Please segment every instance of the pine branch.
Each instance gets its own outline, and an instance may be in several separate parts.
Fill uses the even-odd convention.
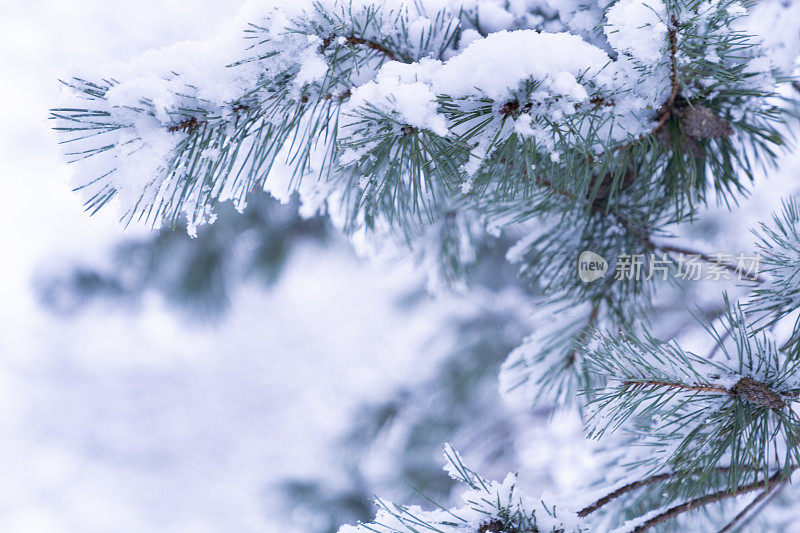
[[[461,531],[467,528],[479,533],[498,533],[502,532],[581,533],[586,530],[580,525],[574,523],[567,525],[558,517],[556,507],[548,505],[542,500],[521,493],[516,487],[516,475],[510,474],[501,482],[494,482],[485,479],[464,465],[459,454],[449,445],[445,445],[445,455],[449,463],[445,468],[452,478],[467,485],[468,489],[462,494],[463,506],[448,509],[431,501],[438,509],[428,512],[418,508],[394,504],[380,499],[375,500],[379,510],[374,521],[340,529],[352,533],[406,533],[424,530],[444,533]]]
[[[362,45],[371,50],[377,51],[391,61],[401,61],[408,64],[413,61],[409,56],[396,53],[386,46],[377,41],[368,39],[352,34],[340,41],[338,36],[334,34],[325,38],[320,46],[320,53],[327,51],[331,48],[332,43],[350,45]],[[201,126],[207,124],[208,120],[192,116],[167,127],[167,131],[192,133]],[[335,94],[331,92],[326,92],[322,99],[329,100],[346,101],[351,95],[351,89],[346,89]],[[236,119],[242,111],[249,111],[252,106],[237,103],[231,106],[231,113]],[[308,96],[303,96],[299,102],[306,105],[309,101]]]
[[[647,233],[637,228],[633,228],[631,223],[620,213],[618,209],[600,205],[592,201],[591,206],[592,211],[611,215],[619,222],[623,229],[632,235],[639,236],[644,244],[650,249],[670,254],[676,254],[698,258],[706,263],[719,266],[739,276],[745,276],[748,281],[763,283],[767,281],[760,275],[750,276],[747,272],[743,272],[739,267],[714,258],[703,252],[680,246],[654,243]],[[575,195],[567,191],[554,186],[547,178],[537,178],[536,183],[542,187],[549,189],[555,193],[571,200],[577,200]]]
[[[718,393],[729,393],[730,391],[723,387],[705,384],[699,384],[689,385],[676,382],[671,382],[656,380],[646,380],[640,381],[624,380],[621,382],[623,386],[628,386],[634,389],[639,388],[645,388],[650,387],[655,388],[664,387],[670,389],[677,389],[685,391],[711,392]]]
[[[757,230],[752,230],[757,239],[757,246],[761,253],[764,272],[769,274],[770,282],[754,288],[744,307],[757,317],[758,330],[773,326],[796,309],[800,300],[800,278],[798,274],[797,263],[800,256],[800,204],[795,196],[783,200],[781,212],[773,214],[771,224],[761,222]],[[797,331],[780,349],[788,352],[799,340]],[[796,331],[800,324],[795,324]]]
[[[797,370],[798,362],[787,358],[777,350],[774,342],[752,332],[741,310],[734,308],[725,317],[730,323],[736,351],[730,354],[729,347],[721,346],[727,361],[738,359],[738,366],[709,361],[696,355],[685,352],[674,342],[664,343],[649,336],[646,331],[640,337],[629,333],[621,340],[602,336],[585,357],[590,371],[602,374],[610,383],[601,391],[593,391],[592,435],[599,436],[630,419],[643,444],[652,445],[656,451],[641,460],[641,465],[650,464],[654,469],[665,468],[682,473],[680,478],[666,480],[670,490],[685,497],[694,497],[720,484],[711,477],[723,461],[731,463],[726,487],[734,487],[756,480],[757,472],[770,471],[800,462],[800,456],[795,446],[800,428],[788,404],[800,393],[792,377]],[[722,340],[712,327],[708,326],[710,333],[720,345]],[[686,476],[692,476],[692,483],[686,483]],[[721,394],[730,399],[720,401]]]
[[[547,367],[535,383],[540,392],[555,389],[561,401],[582,385],[594,406],[595,437],[629,422],[636,435],[656,451],[638,463],[672,471],[628,483],[578,512],[584,517],[623,495],[663,482],[672,502],[688,500],[649,519],[635,530],[642,531],[697,508],[761,488],[768,473],[798,462],[798,420],[787,404],[799,396],[798,364],[737,315],[725,337],[713,336],[727,361],[710,361],[633,329],[651,307],[653,282],[575,279],[575,253],[591,249],[608,260],[633,251],[689,255],[742,276],[744,269],[682,246],[653,243],[652,238],[695,212],[714,193],[725,199],[744,190],[756,167],[775,161],[792,113],[776,104],[777,74],[758,69],[772,62],[765,44],[738,31],[739,2],[600,2],[594,9],[597,32],[592,37],[560,24],[563,9],[554,6],[551,14],[508,12],[511,31],[481,32],[477,13],[444,8],[428,17],[424,1],[390,6],[334,0],[313,3],[286,16],[279,10],[264,10],[250,27],[252,47],[243,41],[231,65],[184,65],[167,55],[148,73],[135,68],[120,81],[101,74],[99,83],[78,80],[70,85],[81,102],[52,112],[69,147],[68,157],[86,162],[87,177],[77,184],[93,210],[120,196],[124,215],[169,223],[186,213],[191,225],[213,221],[217,203],[233,198],[242,208],[249,193],[264,188],[278,154],[286,155],[294,191],[300,178],[315,173],[322,183],[309,194],[321,209],[329,208],[346,233],[362,230],[395,235],[445,265],[445,278],[462,277],[475,254],[471,246],[488,232],[542,218],[552,226],[522,246],[522,272],[540,283],[548,303],[573,305],[574,320],[557,324],[554,340],[519,351],[513,364]],[[486,511],[480,532],[533,530],[537,516],[555,516],[555,509],[513,498],[514,476],[499,484],[486,482],[453,462],[471,489],[465,512]],[[795,211],[769,237],[778,244],[769,277],[747,276],[758,285],[760,309],[780,318],[800,303],[800,285],[794,278],[799,243]],[[410,508],[379,502],[389,531],[422,523]],[[587,342],[601,318],[626,336]],[[733,520],[739,520],[774,488],[768,487]],[[429,522],[446,526],[439,513],[429,513]],[[635,12],[644,24],[632,27],[629,15]]]

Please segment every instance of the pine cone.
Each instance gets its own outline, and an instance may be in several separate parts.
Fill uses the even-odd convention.
[[[680,116],[684,132],[689,137],[695,139],[719,138],[731,136],[734,131],[732,127],[728,122],[717,115],[710,109],[702,105],[689,106],[680,111]]]

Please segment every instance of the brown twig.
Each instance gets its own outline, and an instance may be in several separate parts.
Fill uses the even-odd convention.
[[[679,474],[673,473],[664,473],[650,476],[646,478],[629,483],[617,489],[582,509],[577,513],[579,517],[584,518],[614,500],[640,488],[671,479],[675,478]],[[730,467],[717,467],[713,470],[718,473],[723,474],[730,471]]]
[[[689,391],[706,392],[726,394],[730,394],[730,390],[724,387],[707,384],[697,384],[689,385],[673,382],[658,380],[646,380],[642,381],[626,380],[621,383],[625,386],[629,386],[632,388],[662,388],[677,389]]]
[[[185,132],[190,133],[197,129],[201,124],[205,124],[207,122],[204,120],[199,122],[196,117],[190,117],[168,127],[168,131],[171,132],[183,131]]]
[[[765,384],[750,377],[742,377],[730,388],[709,384],[694,384],[690,385],[662,380],[625,380],[621,382],[623,386],[634,388],[663,388],[712,393],[727,394],[734,398],[744,400],[765,407],[778,410],[785,408],[786,404],[781,396],[793,397],[793,393],[776,393]]]

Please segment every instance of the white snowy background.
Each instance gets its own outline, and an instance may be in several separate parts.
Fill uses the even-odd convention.
[[[280,509],[270,509],[270,485],[285,475],[299,476],[326,468],[326,445],[345,425],[348,409],[391,388],[412,373],[421,377],[433,361],[419,360],[419,346],[434,327],[420,316],[407,316],[396,310],[392,298],[416,280],[411,269],[371,267],[342,248],[327,252],[309,246],[294,253],[279,285],[269,292],[258,285],[239,289],[230,312],[220,323],[197,325],[171,313],[155,298],[136,311],[90,310],[71,319],[59,319],[38,308],[31,286],[31,275],[44,264],[53,269],[73,258],[99,258],[110,244],[123,236],[111,212],[89,218],[67,183],[69,170],[63,163],[46,117],[59,91],[57,80],[70,66],[124,61],[148,49],[182,40],[207,38],[238,11],[237,0],[186,0],[60,1],[4,2],[0,8],[0,57],[3,81],[0,88],[6,106],[0,146],[5,202],[0,217],[0,532],[303,531],[302,517],[286,518]]]
[[[63,163],[46,117],[59,92],[57,79],[75,65],[125,61],[146,50],[183,40],[208,38],[236,13],[241,0],[137,0],[7,1],[0,6],[0,101],[4,102],[0,144],[3,201],[0,215],[0,532],[129,532],[308,531],[310,526],[279,507],[275,484],[286,476],[314,475],[330,467],[329,444],[345,426],[353,406],[385,396],[402,383],[424,378],[437,362],[423,348],[438,327],[432,318],[460,304],[452,298],[433,299],[411,314],[395,306],[395,299],[420,280],[411,265],[378,266],[356,258],[345,246],[323,249],[308,245],[294,251],[279,283],[272,289],[246,285],[236,290],[231,312],[215,324],[187,322],[154,297],[134,311],[97,307],[67,320],[40,310],[31,288],[32,274],[44,265],[53,270],[75,258],[99,258],[122,234],[111,209],[90,219],[67,183],[69,170]],[[592,460],[579,444],[579,428],[561,419],[544,432],[532,427],[518,470],[536,470],[562,463],[558,483],[568,487]],[[777,189],[762,189],[743,216],[720,215],[729,225],[748,226],[778,203]],[[735,250],[745,231],[724,234],[718,243]],[[797,156],[786,163],[784,176],[797,175]]]

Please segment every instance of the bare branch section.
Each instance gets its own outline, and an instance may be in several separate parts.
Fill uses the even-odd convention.
[[[671,479],[675,474],[666,473],[651,476],[628,484],[621,487],[594,502],[590,505],[582,509],[577,513],[579,517],[584,518],[612,501],[624,495],[643,487]]]
[[[764,488],[768,490],[771,486],[785,482],[797,467],[793,467],[789,472],[781,471],[777,472],[765,481],[760,481],[738,486],[732,489],[720,491],[690,500],[682,504],[672,507],[661,513],[651,518],[633,529],[631,533],[641,533],[678,516],[683,513],[697,509],[713,503],[718,502]]]
[[[582,509],[577,513],[579,517],[584,518],[616,499],[644,487],[670,480],[675,478],[678,474],[674,473],[664,473],[650,476],[624,485]],[[730,467],[719,467],[714,470],[721,474],[729,471]]]

